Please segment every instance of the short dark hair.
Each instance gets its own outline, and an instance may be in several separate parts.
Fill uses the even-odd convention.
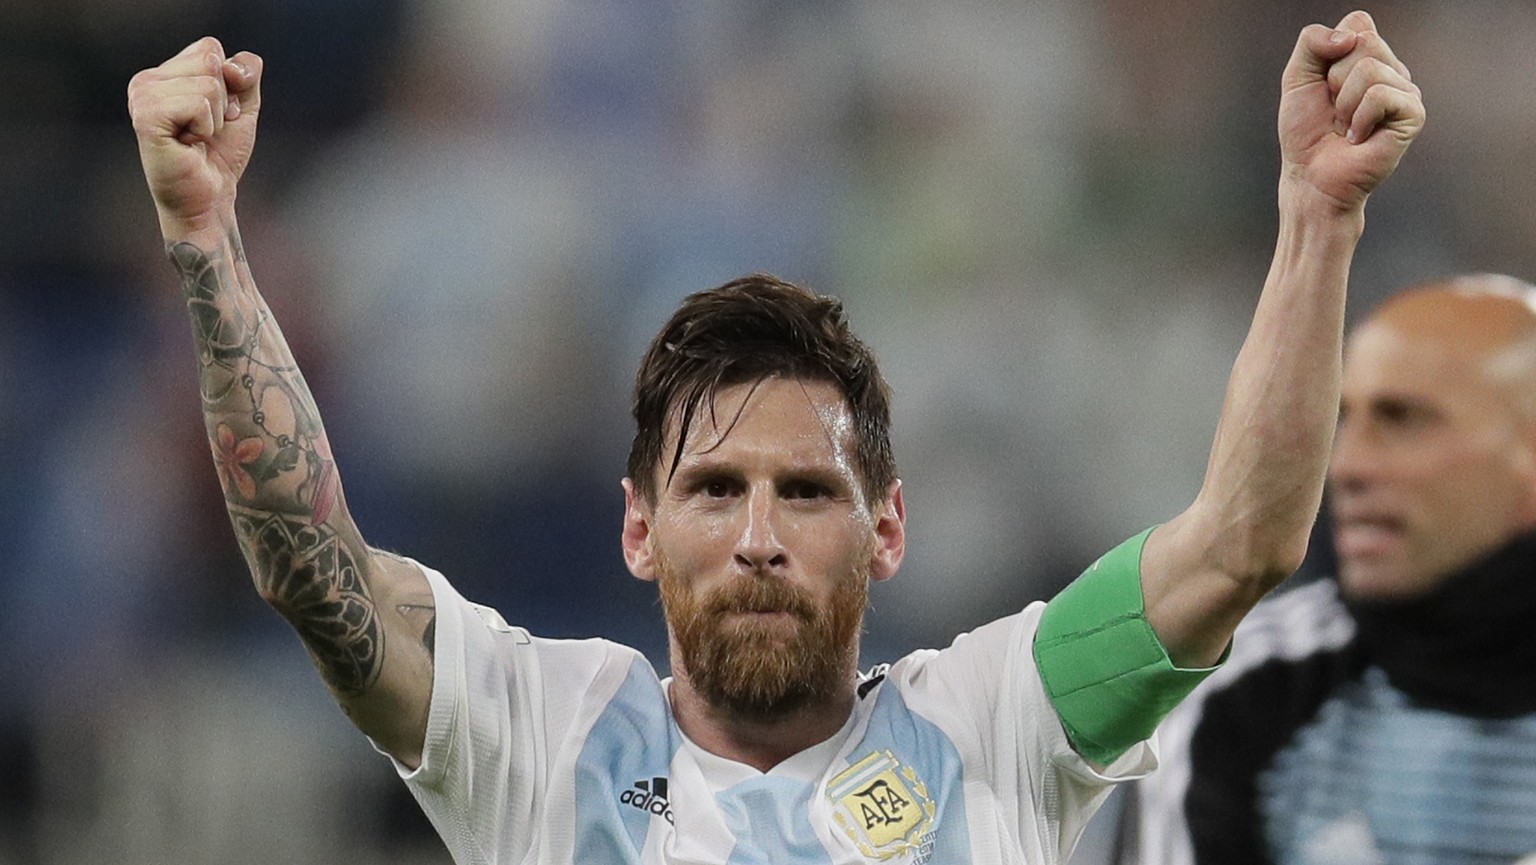
[[[856,466],[869,506],[882,500],[897,476],[890,440],[890,393],[871,350],[851,331],[841,301],[765,274],[753,274],[687,297],[651,343],[637,371],[632,400],[636,431],[628,461],[628,474],[637,491],[653,504],[657,497],[656,468],[661,465],[668,419],[675,413],[678,419],[678,442],[669,462],[668,483],[681,457],[683,445],[700,406],[711,406],[720,389],[774,377],[831,383],[837,387],[849,405],[854,425]]]

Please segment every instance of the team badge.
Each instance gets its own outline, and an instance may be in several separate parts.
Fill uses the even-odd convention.
[[[871,753],[832,779],[827,788],[827,795],[833,807],[834,818],[865,857],[884,860],[910,853],[921,854],[933,825],[935,807],[925,784],[911,767],[902,765],[888,749]]]

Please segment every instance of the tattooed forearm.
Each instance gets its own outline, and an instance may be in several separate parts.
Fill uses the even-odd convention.
[[[248,558],[256,585],[263,597],[288,620],[299,633],[325,680],[339,696],[362,695],[378,677],[384,637],[374,601],[353,557],[332,529],[285,516],[233,506],[230,510],[236,533]]]
[[[339,697],[361,696],[379,678],[384,635],[368,582],[368,552],[346,514],[334,464],[315,403],[268,308],[250,281],[238,235],[232,231],[222,246],[208,251],[186,242],[171,245],[168,255],[180,274],[196,341],[203,408],[214,459],[238,538],[260,594],[296,628],[325,679]]]
[[[334,462],[313,398],[263,300],[241,275],[243,253],[237,233],[231,233],[225,246],[208,252],[187,242],[172,245],[168,254],[179,272],[193,326],[199,361],[200,388],[215,462],[228,501],[307,516],[313,525],[325,522],[339,495]]]

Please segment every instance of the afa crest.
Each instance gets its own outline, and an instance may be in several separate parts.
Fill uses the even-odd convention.
[[[833,807],[834,818],[865,857],[884,860],[910,853],[919,853],[933,826],[935,807],[926,785],[911,767],[902,765],[889,750],[871,753],[832,779],[827,788],[827,795]]]

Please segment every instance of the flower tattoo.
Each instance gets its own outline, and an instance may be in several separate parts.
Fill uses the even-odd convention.
[[[217,426],[214,444],[214,456],[220,479],[227,489],[232,486],[247,500],[255,499],[257,489],[256,481],[245,467],[262,456],[263,446],[259,438],[255,436],[237,440],[234,432],[227,424],[221,423]]]

